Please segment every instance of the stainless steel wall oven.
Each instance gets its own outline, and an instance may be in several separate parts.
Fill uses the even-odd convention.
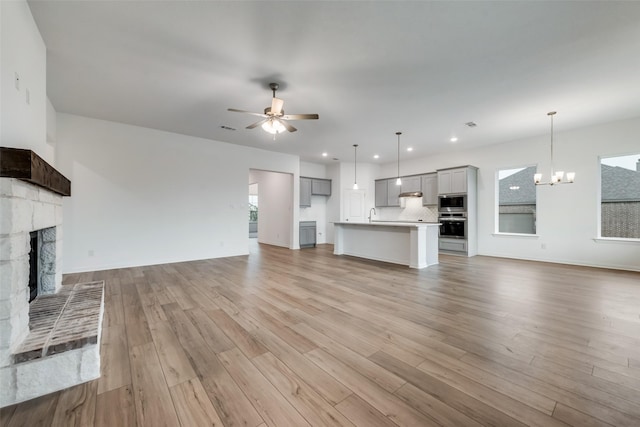
[[[440,224],[440,237],[448,238],[465,239],[467,238],[467,215],[463,212],[454,212],[448,213],[444,212],[440,212],[439,220]]]

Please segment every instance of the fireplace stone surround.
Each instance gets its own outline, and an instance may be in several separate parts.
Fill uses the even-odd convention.
[[[101,322],[103,314],[103,282],[62,287],[62,244],[63,240],[62,197],[70,194],[70,182],[34,153],[27,150],[1,148],[0,159],[0,269],[0,408],[76,385],[100,377],[100,358],[99,351]],[[37,230],[41,238],[41,248],[46,254],[46,258],[40,260],[37,298],[29,305],[29,270],[30,234]],[[27,162],[8,162],[14,154]],[[56,309],[44,323],[41,312],[51,312]],[[28,176],[20,175],[26,168]]]

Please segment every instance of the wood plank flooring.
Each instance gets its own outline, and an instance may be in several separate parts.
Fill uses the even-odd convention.
[[[640,273],[481,257],[465,258],[441,255],[441,264],[421,270],[347,257],[335,257],[329,245],[297,251],[253,243],[249,256],[66,275],[65,285],[105,279],[105,314],[101,346],[102,378],[85,384],[0,410],[1,426],[14,426],[288,426],[636,426],[640,425]]]

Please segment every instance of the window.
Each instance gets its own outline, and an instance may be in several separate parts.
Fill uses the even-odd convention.
[[[249,210],[249,221],[253,222],[257,222],[258,218],[258,196],[256,195],[251,195],[250,193],[248,202]]]
[[[498,170],[497,178],[498,192],[498,232],[503,233],[536,234],[536,186],[534,182],[534,175],[536,172],[536,166],[523,167],[525,168],[504,169]]]
[[[600,209],[600,237],[640,239],[640,153],[630,155],[601,158],[600,162],[601,174]]]

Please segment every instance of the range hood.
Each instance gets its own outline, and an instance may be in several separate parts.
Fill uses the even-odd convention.
[[[423,194],[421,191],[418,191],[414,192],[404,192],[399,194],[399,198],[420,198],[424,195]]]

